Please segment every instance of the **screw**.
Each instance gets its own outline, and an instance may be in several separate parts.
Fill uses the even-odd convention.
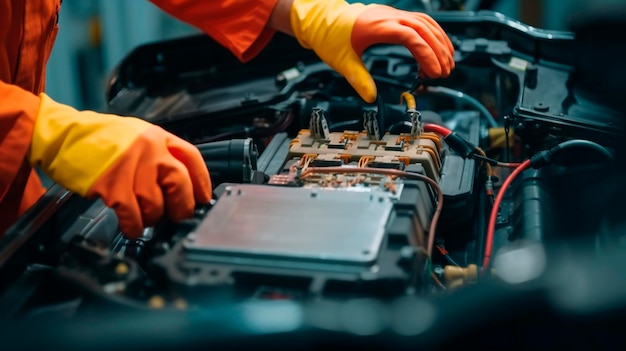
[[[118,275],[125,275],[129,273],[130,269],[129,266],[125,263],[121,262],[117,264],[115,268],[115,273]]]
[[[548,112],[550,108],[549,106],[540,101],[536,103],[535,103],[533,107],[536,111],[543,112]]]

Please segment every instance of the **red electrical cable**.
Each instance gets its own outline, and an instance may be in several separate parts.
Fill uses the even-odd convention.
[[[494,202],[489,219],[487,232],[486,235],[485,249],[481,273],[487,272],[490,262],[491,255],[493,247],[493,243],[496,221],[499,208],[507,189],[516,177],[525,170],[529,168],[531,164],[531,160],[526,160],[517,167],[513,171],[505,180],[499,190]]]
[[[440,254],[444,256],[449,254],[449,252],[445,249],[442,247],[438,245],[435,245],[436,249],[440,252]]]
[[[427,123],[423,125],[423,128],[424,132],[433,132],[437,134],[439,134],[444,138],[451,134],[452,132],[451,130],[445,127],[435,124]]]
[[[516,168],[520,166],[522,164],[520,163],[511,163],[501,162],[497,162],[496,166],[508,168]]]

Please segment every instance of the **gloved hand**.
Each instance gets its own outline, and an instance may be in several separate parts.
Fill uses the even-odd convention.
[[[153,226],[166,212],[175,222],[191,217],[196,203],[208,203],[211,198],[211,184],[208,171],[199,151],[196,147],[156,126],[136,118],[115,116],[88,111],[78,111],[68,106],[57,103],[42,93],[41,102],[34,129],[28,157],[32,165],[38,165],[51,179],[68,189],[87,197],[100,196],[106,205],[114,209],[120,221],[120,228],[128,237],[135,238],[140,236],[145,226]]]
[[[375,83],[361,60],[361,55],[366,48],[374,44],[400,44],[406,46],[420,65],[421,74],[431,78],[447,77],[455,65],[453,58],[454,48],[446,34],[434,20],[426,14],[399,10],[386,5],[377,5],[349,4],[342,0],[294,0],[290,15],[291,26],[295,36],[302,46],[313,49],[321,59],[347,79],[360,96],[367,102],[374,102],[377,95]]]

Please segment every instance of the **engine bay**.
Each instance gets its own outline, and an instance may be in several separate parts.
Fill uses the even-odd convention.
[[[198,146],[210,172],[214,191],[212,204],[197,207],[194,218],[179,223],[163,222],[145,230],[142,239],[130,240],[118,231],[116,214],[97,200],[84,199],[56,185],[0,240],[0,317],[10,331],[47,325],[41,345],[168,349],[175,346],[224,345],[229,347],[316,348],[341,345],[394,349],[497,345],[543,346],[548,335],[558,335],[546,345],[580,347],[581,341],[623,318],[625,275],[610,268],[623,263],[621,156],[625,126],[621,99],[588,82],[588,70],[578,50],[589,47],[587,27],[582,24],[577,33],[541,31],[492,12],[465,13],[447,12],[433,15],[455,43],[456,69],[448,79],[420,80],[416,63],[406,48],[381,45],[368,49],[363,58],[377,84],[379,96],[374,105],[361,101],[344,79],[289,37],[277,35],[259,57],[244,65],[205,35],[140,46],[128,55],[111,75],[106,93],[110,112],[142,117]],[[16,332],[7,340],[21,343],[23,334]],[[611,333],[609,340],[624,341]]]

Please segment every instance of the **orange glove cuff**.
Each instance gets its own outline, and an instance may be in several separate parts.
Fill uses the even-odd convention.
[[[92,184],[130,147],[139,134],[152,125],[144,121],[136,118],[124,118],[123,123],[118,123],[120,117],[112,115],[101,114],[91,111],[78,111],[69,106],[55,102],[45,94],[40,94],[41,100],[38,114],[35,123],[31,145],[28,157],[32,165],[38,165],[49,177],[65,187],[85,197]]]
[[[328,41],[349,43],[352,32],[352,27],[360,13],[365,10],[365,5],[357,3],[351,5],[342,0],[330,0],[326,1],[312,0],[294,0],[292,7],[290,16],[291,24],[294,35],[302,46],[306,48],[322,48]]]
[[[330,0],[326,1],[312,0],[294,0],[291,11],[290,17],[292,29],[296,38],[302,46],[313,49],[322,60],[348,80],[361,97],[368,102],[373,102],[377,96],[376,86],[371,76],[361,61],[360,54],[356,53],[351,46],[351,38],[354,24],[357,18],[367,7],[362,4],[349,4],[342,0]]]

